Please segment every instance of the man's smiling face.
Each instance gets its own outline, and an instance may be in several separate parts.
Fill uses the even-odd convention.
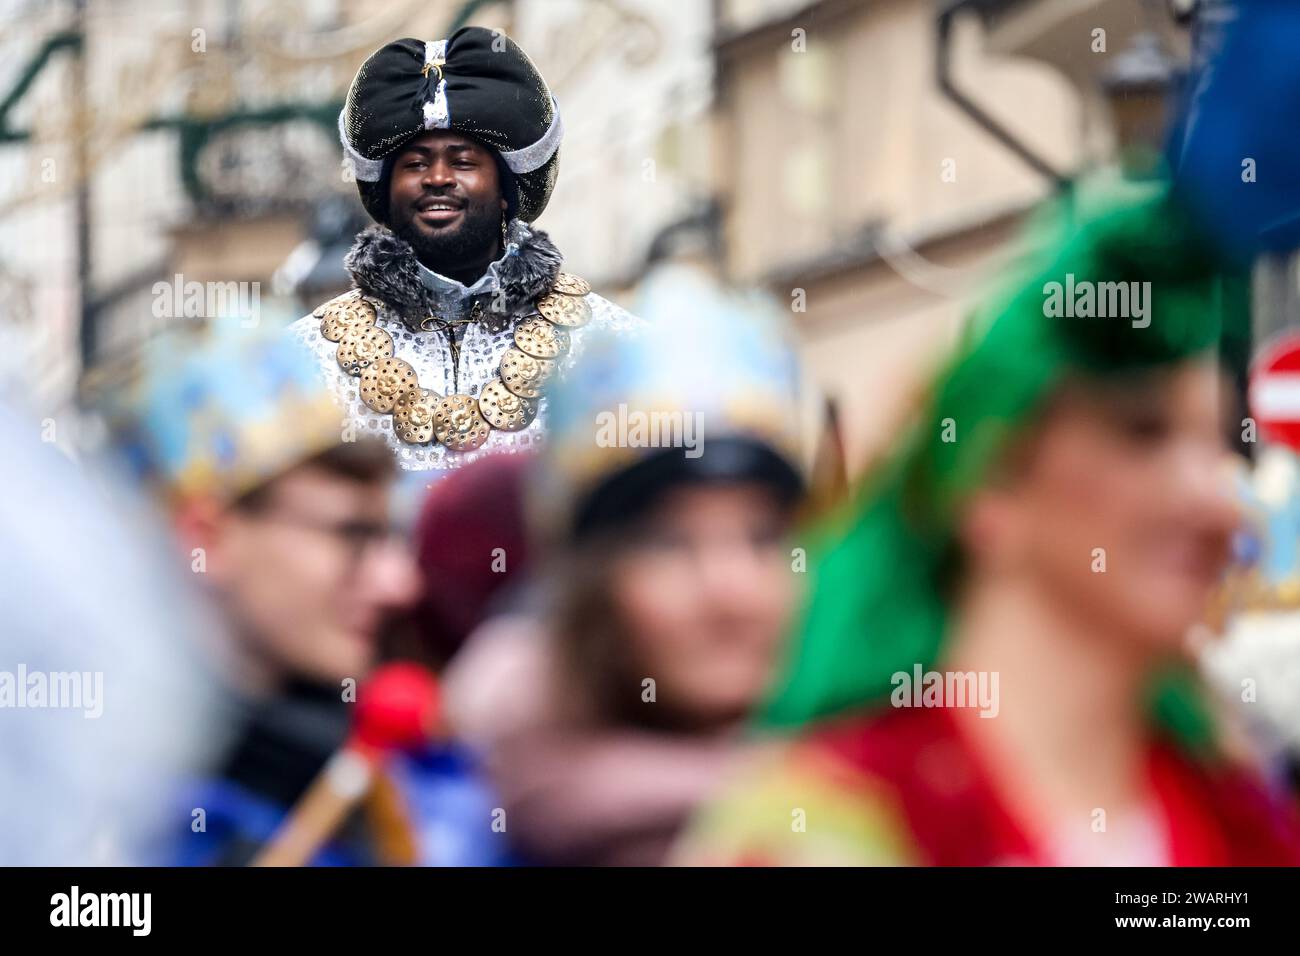
[[[507,204],[503,196],[497,163],[489,148],[470,137],[450,131],[433,131],[417,136],[402,147],[394,157],[389,194],[389,218],[392,231],[412,245],[421,261],[432,269],[450,275],[490,262],[497,254],[500,226]]]

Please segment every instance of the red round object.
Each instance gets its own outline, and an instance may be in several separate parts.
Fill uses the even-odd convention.
[[[400,662],[381,666],[359,687],[354,720],[353,738],[366,747],[383,751],[415,747],[425,742],[436,732],[440,719],[440,697],[437,681],[428,670],[416,664]]]
[[[1251,414],[1258,426],[1260,437],[1268,441],[1282,444],[1292,449],[1300,450],[1300,334],[1287,334],[1262,350],[1252,367],[1249,381],[1248,398]]]

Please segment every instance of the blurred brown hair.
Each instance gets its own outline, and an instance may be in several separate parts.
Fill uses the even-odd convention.
[[[371,438],[351,442],[343,442],[303,461],[291,470],[310,469],[322,471],[332,476],[363,484],[378,484],[390,482],[397,472],[392,454],[382,441]],[[266,506],[281,475],[242,494],[231,506],[244,511],[256,511]]]
[[[579,716],[601,725],[647,726],[648,718],[665,716],[665,709],[640,707],[640,681],[613,595],[612,577],[623,535],[615,531],[604,531],[564,549],[551,564],[548,592],[551,599],[548,630],[555,636],[558,655],[560,688],[556,699]]]

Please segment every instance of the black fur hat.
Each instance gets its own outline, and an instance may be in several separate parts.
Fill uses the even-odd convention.
[[[510,178],[502,186],[518,217],[530,223],[545,210],[556,180],[563,127],[557,105],[539,72],[521,48],[502,33],[479,27],[463,27],[445,41],[424,41],[408,38],[396,40],[376,51],[362,64],[350,88],[339,122],[341,143],[351,163],[363,204],[372,217],[381,223],[386,221],[390,159],[401,145],[422,132],[435,129],[453,130],[469,135],[495,150]]]

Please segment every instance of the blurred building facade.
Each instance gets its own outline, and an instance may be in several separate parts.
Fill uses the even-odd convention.
[[[1127,0],[888,0],[874,4],[842,0],[721,0],[715,38],[718,122],[723,131],[718,181],[724,217],[725,272],[736,281],[759,283],[806,310],[797,314],[808,370],[842,410],[844,447],[852,471],[883,452],[900,416],[913,406],[924,372],[943,354],[972,304],[1011,255],[1022,218],[1037,202],[1053,194],[1061,178],[1111,162],[1118,143],[1104,79],[1138,34],[1154,28],[1172,59],[1179,33],[1165,12]]]

